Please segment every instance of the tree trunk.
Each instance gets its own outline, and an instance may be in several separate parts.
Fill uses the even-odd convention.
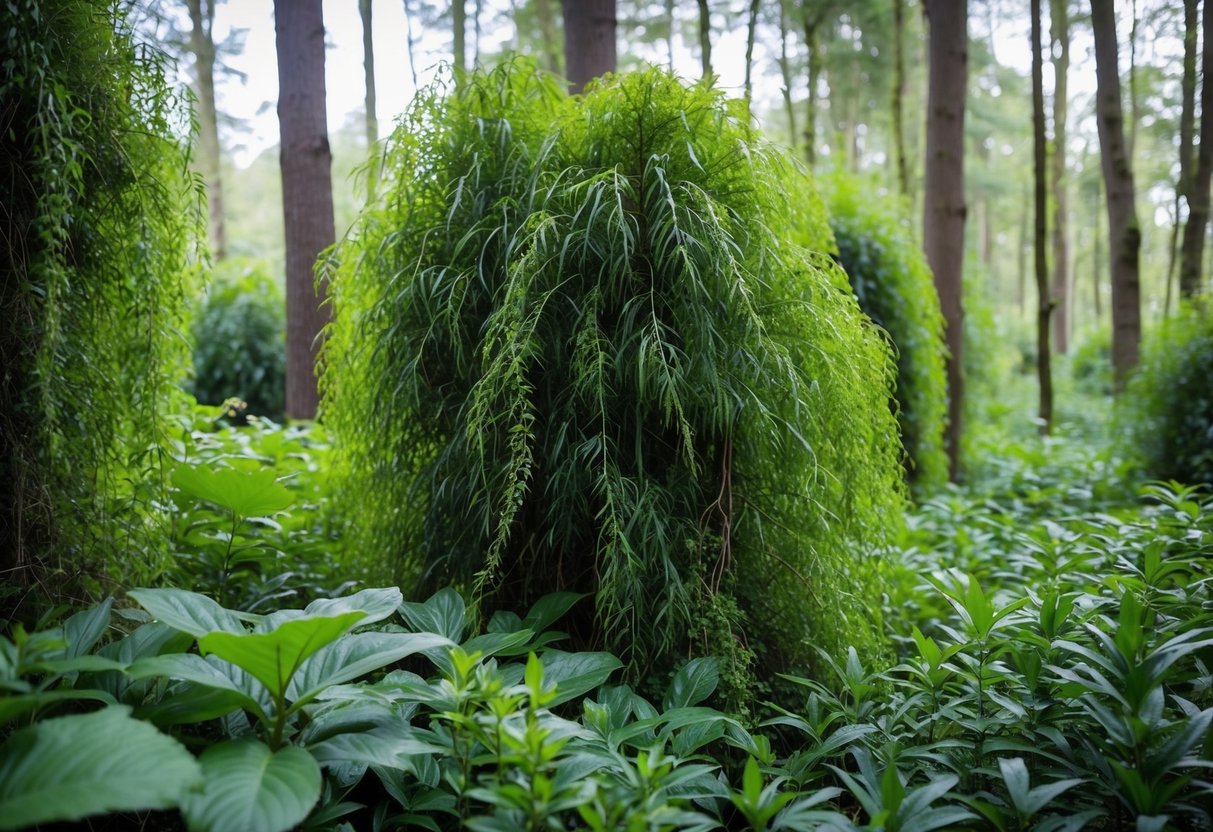
[[[675,0],[666,0],[665,8],[668,31],[666,42],[667,48],[667,65],[669,70],[673,72],[675,68],[674,43],[676,28]]]
[[[1068,201],[1066,179],[1067,140],[1067,81],[1069,58],[1068,0],[1051,0],[1051,34],[1054,74],[1053,120],[1054,125],[1052,172],[1053,214],[1052,243],[1053,261],[1052,288],[1054,345],[1058,354],[1065,355],[1068,351],[1071,300],[1069,272],[1068,213]]]
[[[313,273],[318,254],[333,243],[335,238],[331,179],[331,154],[327,134],[324,27],[321,0],[274,0],[279,86],[280,157],[284,211],[287,300],[287,355],[286,410],[289,418],[313,418],[318,404],[315,370],[315,360],[320,335],[328,316],[323,285],[318,285]]]
[[[453,57],[455,80],[457,85],[461,83],[463,76],[467,69],[466,56],[466,0],[453,0],[452,9]]]
[[[1046,252],[1047,238],[1047,147],[1043,85],[1043,73],[1041,0],[1031,0],[1032,73],[1034,186],[1034,266],[1038,300],[1037,315],[1037,367],[1039,387],[1039,417],[1041,434],[1051,433],[1053,414],[1053,395],[1051,369],[1050,316],[1052,310]]]
[[[581,92],[589,81],[606,73],[614,72],[617,66],[616,49],[616,33],[617,21],[615,0],[563,0],[565,64],[571,91],[575,93]]]
[[[745,61],[744,99],[748,110],[752,99],[752,78],[753,54],[760,0],[751,0],[749,9]]]
[[[949,399],[949,421],[946,439],[950,478],[955,481],[959,473],[960,440],[964,413],[963,334],[963,274],[965,209],[964,192],[964,127],[967,78],[967,0],[925,0],[924,8],[929,20],[929,76],[924,181],[924,249],[933,273],[943,312],[948,350],[947,371]]]
[[[1210,206],[1210,177],[1213,172],[1213,96],[1207,96],[1213,76],[1213,0],[1205,0],[1202,13],[1203,36],[1201,50],[1201,65],[1203,81],[1201,87],[1200,140],[1196,156],[1196,166],[1190,186],[1188,219],[1184,230],[1180,274],[1180,288],[1182,296],[1190,298],[1200,293],[1202,281],[1202,255]]]
[[[1130,116],[1128,122],[1127,155],[1131,167],[1135,156],[1137,130],[1139,122],[1139,98],[1137,88],[1137,72],[1136,49],[1139,21],[1137,0],[1131,0],[1130,7],[1131,28],[1129,38],[1129,59],[1128,76]]]
[[[413,90],[418,89],[418,78],[416,68],[415,57],[416,39],[414,35],[412,13],[410,0],[402,0],[403,9],[406,25],[406,40],[407,56]]]
[[[1104,261],[1102,249],[1103,233],[1103,219],[1100,214],[1100,205],[1099,198],[1102,194],[1102,188],[1093,203],[1093,249],[1092,272],[1093,309],[1096,325],[1101,321],[1103,316],[1102,295],[1101,291],[1103,284],[1102,266]]]
[[[1184,0],[1184,53],[1179,148],[1179,173],[1175,190],[1174,217],[1170,240],[1164,315],[1169,315],[1172,304],[1173,284],[1178,258],[1178,243],[1182,224],[1181,215],[1182,208],[1188,206],[1191,196],[1192,162],[1195,126],[1195,103],[1197,46],[1199,34],[1198,0]]]
[[[806,9],[804,21],[804,31],[805,43],[808,50],[808,84],[806,108],[806,123],[804,131],[806,161],[809,168],[813,169],[816,163],[817,141],[816,134],[818,104],[817,91],[822,64],[817,35],[821,20],[811,18]]]
[[[702,78],[709,79],[713,74],[711,58],[711,33],[710,12],[707,0],[697,0],[699,12],[699,42],[701,54]]]
[[[368,155],[367,184],[368,202],[375,196],[378,180],[378,154],[376,150],[378,134],[373,39],[372,6],[371,0],[359,0],[359,9],[362,22],[363,34],[365,93],[365,129]]]
[[[899,192],[903,198],[910,195],[908,164],[906,154],[904,120],[904,98],[906,94],[906,77],[904,55],[904,8],[905,0],[893,0],[894,20],[894,81],[892,87],[892,115],[896,163],[896,170]]]
[[[475,0],[473,7],[473,52],[472,67],[476,68],[480,66],[481,23],[481,18],[483,10],[483,0]]]
[[[1026,307],[1026,284],[1027,266],[1026,255],[1028,248],[1028,232],[1029,224],[1028,219],[1031,201],[1026,183],[1023,189],[1021,205],[1017,253],[1016,304],[1020,321],[1024,318]]]
[[[214,260],[220,261],[226,258],[226,237],[221,165],[214,83],[214,69],[216,61],[216,50],[213,38],[213,24],[216,0],[188,0],[188,9],[191,21],[189,47],[194,59],[194,77],[197,102],[199,165],[207,190],[209,218],[209,237]]]
[[[1125,140],[1118,66],[1118,49],[1113,0],[1091,0],[1093,37],[1095,46],[1097,83],[1096,106],[1109,229],[1109,249],[1112,291],[1112,357],[1115,390],[1121,390],[1138,361],[1141,329],[1140,304],[1139,252],[1141,236],[1135,209],[1135,192],[1131,165]]]
[[[780,0],[779,18],[780,34],[780,54],[779,65],[783,84],[782,92],[788,123],[790,145],[795,148],[797,137],[795,113],[792,96],[792,81],[788,53],[788,37],[786,7],[787,0]]]
[[[559,74],[561,70],[560,63],[560,47],[557,41],[555,19],[551,4],[552,0],[534,0],[543,46],[543,55],[545,68],[554,74]]]

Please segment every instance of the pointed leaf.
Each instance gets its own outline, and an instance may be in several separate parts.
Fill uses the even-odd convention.
[[[714,692],[719,682],[720,660],[714,656],[693,659],[682,666],[672,679],[663,701],[664,710],[679,707],[688,707],[700,704]]]
[[[453,647],[451,640],[430,632],[406,633],[363,632],[351,634],[319,650],[299,668],[287,688],[287,696],[296,708],[310,700],[327,687],[350,681],[386,666],[412,654],[441,647]]]
[[[459,642],[466,627],[466,603],[460,594],[449,587],[440,591],[424,602],[405,602],[400,605],[399,610],[409,624],[419,632],[436,633],[444,636],[454,642]]]
[[[362,611],[366,616],[359,622],[359,626],[365,626],[385,619],[395,613],[402,601],[401,591],[396,587],[366,589],[351,595],[334,599],[319,599],[308,605],[304,612],[307,617],[330,617],[357,610]]]
[[[169,626],[198,638],[212,632],[245,633],[245,627],[235,613],[224,608],[213,600],[201,594],[173,588],[149,589],[144,588],[128,590],[128,596],[134,599],[158,620]]]
[[[186,796],[182,803],[182,812],[190,829],[199,832],[227,832],[234,829],[243,832],[284,832],[303,821],[319,799],[322,784],[320,766],[308,752],[295,746],[284,747],[275,753],[267,746],[254,740],[235,740],[212,746],[199,758],[204,778],[203,788]]]
[[[548,705],[552,707],[580,696],[604,683],[613,671],[623,666],[621,661],[609,653],[596,652],[567,653],[550,649],[541,656],[544,672],[543,676],[546,686],[557,685],[556,696]]]

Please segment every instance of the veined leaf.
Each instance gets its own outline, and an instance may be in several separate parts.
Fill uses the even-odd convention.
[[[173,484],[186,494],[215,504],[245,518],[272,514],[290,507],[294,501],[294,496],[290,490],[278,483],[272,470],[245,472],[229,468],[205,468],[200,466],[181,464],[174,469],[172,476]]]
[[[162,623],[198,638],[213,632],[244,633],[245,629],[240,617],[206,596],[189,591],[172,588],[149,589],[143,588],[128,590],[128,595],[135,600]]]
[[[131,718],[128,706],[112,706],[93,713],[45,720],[15,733],[0,749],[0,830],[17,829],[41,823],[77,820],[101,812],[175,808],[184,793],[202,779],[197,761],[177,741],[160,733],[151,724]]]
[[[694,706],[699,704],[709,697],[715,690],[719,681],[720,660],[715,657],[702,657],[693,659],[682,666],[672,679],[664,698],[663,709],[668,709]]]
[[[439,647],[454,646],[450,640],[434,633],[399,633],[365,632],[352,634],[320,649],[299,668],[287,688],[287,697],[296,709],[328,687],[350,681],[415,653]]]
[[[548,686],[555,684],[557,688],[555,697],[548,705],[552,707],[580,696],[604,683],[613,671],[623,666],[621,661],[609,653],[596,652],[567,653],[550,649],[541,656],[544,683]]]
[[[182,811],[191,832],[284,832],[300,823],[306,817],[319,798],[322,782],[319,764],[306,750],[290,745],[274,753],[267,745],[251,740],[226,741],[208,749],[199,759],[204,779],[203,788],[186,796],[182,803]]]

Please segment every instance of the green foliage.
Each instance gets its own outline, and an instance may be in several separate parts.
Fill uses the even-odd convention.
[[[194,374],[192,393],[202,404],[219,405],[232,398],[247,403],[247,413],[281,421],[284,410],[285,382],[285,301],[280,288],[259,268],[246,262],[226,261],[213,270],[205,299],[195,314],[192,329]]]
[[[1109,395],[1112,391],[1111,341],[1111,330],[1108,324],[1086,334],[1072,350],[1069,362],[1070,374],[1079,389],[1094,394]]]
[[[182,320],[188,260],[199,230],[198,185],[188,172],[180,139],[190,131],[185,108],[168,81],[169,62],[156,48],[138,42],[119,4],[66,0],[16,0],[0,4],[0,100],[4,101],[4,128],[0,140],[0,202],[3,206],[0,364],[5,368],[0,384],[0,543],[7,577],[24,581],[31,566],[63,571],[50,583],[65,592],[80,574],[118,568],[113,556],[120,551],[130,553],[121,568],[124,577],[148,575],[161,565],[165,519],[158,511],[164,488],[159,449],[170,390],[188,361],[177,332]]]
[[[896,349],[898,367],[895,406],[907,455],[910,477],[919,486],[936,487],[947,480],[947,460],[942,439],[948,411],[945,369],[944,323],[930,268],[908,225],[895,206],[886,205],[859,181],[837,176],[832,179],[829,197],[830,221],[840,263],[848,275],[861,309],[888,333]]]
[[[883,337],[859,311],[840,270],[804,245],[828,240],[810,184],[795,164],[756,137],[739,107],[704,85],[689,88],[657,70],[609,79],[583,97],[568,98],[558,83],[523,63],[469,77],[457,93],[424,92],[388,144],[381,201],[367,212],[327,265],[336,316],[325,347],[324,418],[340,439],[340,500],[361,551],[384,558],[406,585],[432,589],[450,582],[472,590],[487,612],[559,588],[594,594],[596,615],[575,628],[582,644],[606,643],[638,674],[643,667],[659,678],[681,656],[706,654],[701,612],[722,592],[740,614],[718,607],[715,621],[748,622],[729,639],[759,648],[767,671],[807,657],[806,638],[835,649],[854,638],[868,656],[878,652],[878,624],[867,601],[880,595],[879,565],[868,552],[903,502],[896,425],[887,403],[892,364]]]
[[[1199,483],[1213,484],[1213,313],[1205,306],[1197,305],[1186,309],[1160,326],[1145,343],[1141,363],[1125,394],[1124,423],[1132,443],[1137,449],[1139,461],[1149,476],[1160,479],[1173,479],[1192,484]]]

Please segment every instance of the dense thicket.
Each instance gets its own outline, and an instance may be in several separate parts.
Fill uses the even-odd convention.
[[[830,224],[836,243],[840,263],[848,275],[861,309],[888,333],[896,349],[898,370],[895,400],[911,480],[921,486],[935,486],[947,480],[947,459],[943,445],[947,399],[942,315],[930,268],[910,229],[894,207],[886,206],[857,181],[839,177],[832,180],[829,199]]]
[[[737,670],[760,651],[769,670],[810,651],[806,643],[874,649],[880,627],[867,602],[879,595],[878,567],[866,548],[901,501],[898,431],[887,402],[894,368],[884,338],[859,311],[843,273],[826,257],[797,243],[829,238],[805,174],[755,135],[742,112],[716,92],[654,71],[614,78],[573,99],[527,63],[468,78],[455,95],[436,87],[420,97],[388,144],[383,195],[335,253],[328,269],[336,308],[324,369],[325,417],[339,439],[344,500],[360,550],[390,565],[413,592],[453,583],[474,588],[490,605],[518,606],[556,587],[596,593],[596,617],[581,638],[616,649],[635,671],[659,669],[687,653],[729,653]]]
[[[1205,305],[1193,305],[1163,324],[1146,342],[1140,367],[1131,381],[1125,401],[1125,418],[1132,440],[1130,447],[1134,448],[1148,476],[1159,479],[1213,485],[1213,313]]]
[[[183,276],[196,218],[194,192],[177,140],[189,127],[166,80],[163,56],[135,40],[113,3],[82,0],[15,0],[0,5],[0,156],[0,275],[0,367],[0,556],[19,579],[53,547],[57,565],[79,570],[118,552],[154,551],[147,541],[156,534],[155,512],[131,510],[159,462],[154,451],[167,385],[183,367],[184,342],[175,332],[183,302]],[[121,566],[128,577],[148,572],[150,565],[132,556]]]

